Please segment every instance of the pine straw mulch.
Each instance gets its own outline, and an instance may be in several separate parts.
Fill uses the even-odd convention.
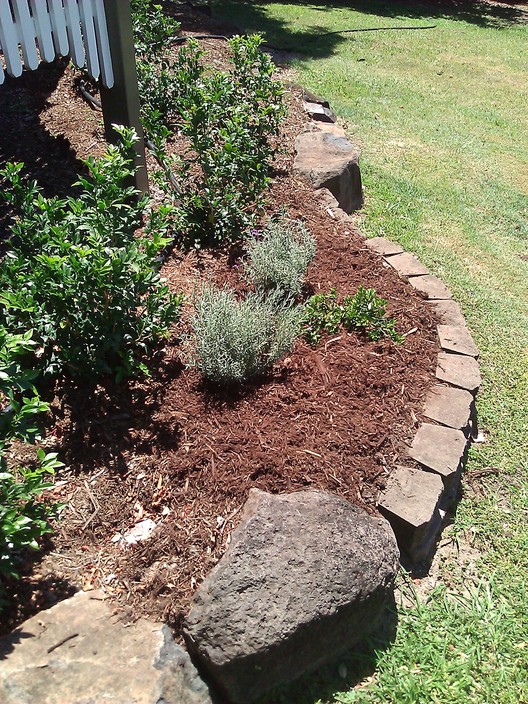
[[[284,152],[278,156],[266,214],[285,208],[290,217],[302,219],[317,239],[317,255],[308,272],[306,294],[336,288],[340,295],[355,292],[359,285],[372,287],[387,300],[399,330],[407,335],[404,345],[370,341],[349,332],[324,339],[315,350],[300,340],[290,355],[275,366],[270,375],[242,388],[220,392],[205,385],[196,371],[185,367],[179,338],[186,322],[150,363],[154,376],[117,387],[111,380],[89,389],[64,382],[48,392],[52,405],[45,446],[59,453],[66,466],[56,477],[55,497],[67,504],[53,538],[36,560],[26,564],[22,581],[10,591],[10,604],[0,630],[6,632],[32,614],[76,590],[102,587],[120,610],[134,618],[143,614],[169,622],[177,635],[195,589],[224,552],[251,487],[277,492],[314,488],[332,491],[371,512],[393,466],[400,462],[420,420],[424,393],[433,384],[437,350],[434,316],[424,299],[368,249],[350,221],[337,219],[322,199],[292,173],[293,141],[305,122],[299,90],[290,87],[287,92],[290,114],[280,138]],[[75,76],[67,67],[56,65],[7,83],[0,90],[0,157],[25,159],[33,176],[44,176],[46,192],[67,193],[80,166],[79,158],[104,151],[101,116],[85,104],[75,88]],[[239,258],[232,252],[183,253],[175,248],[163,268],[172,289],[192,294],[206,280],[233,285],[241,293],[245,288]],[[125,549],[117,538],[148,517],[158,525],[152,538]],[[209,41],[206,46],[220,65],[226,45]]]

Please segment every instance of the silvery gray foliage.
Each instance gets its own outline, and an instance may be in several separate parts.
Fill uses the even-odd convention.
[[[267,370],[277,360],[291,349],[300,331],[302,316],[302,308],[291,303],[282,293],[274,292],[266,296],[260,293],[249,293],[244,299],[238,299],[233,291],[225,288],[219,290],[207,285],[195,303],[195,312],[192,318],[194,341],[190,362],[197,367],[207,379],[218,384],[241,383]]]
[[[306,227],[301,221],[284,218],[272,220],[262,233],[261,237],[253,236],[250,240],[247,248],[248,254],[248,261],[246,265],[246,273],[258,291],[279,290],[289,296],[294,297],[300,295],[306,271],[315,254],[315,240]]]

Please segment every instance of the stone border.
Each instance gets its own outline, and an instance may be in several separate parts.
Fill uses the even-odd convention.
[[[423,414],[425,419],[418,428],[407,455],[415,463],[415,467],[398,466],[390,476],[385,490],[377,501],[379,511],[391,523],[402,551],[414,564],[430,558],[446,512],[457,496],[462,472],[471,440],[477,433],[475,397],[481,383],[477,348],[468,330],[460,308],[443,282],[428,271],[417,258],[385,238],[377,237],[366,241],[366,246],[381,257],[386,264],[394,268],[416,290],[422,293],[438,318],[437,332],[440,349],[436,371],[437,383],[425,397]]]
[[[438,318],[437,332],[440,349],[436,371],[437,384],[429,391],[424,401],[424,418],[407,453],[411,466],[397,466],[389,477],[385,491],[378,497],[377,506],[381,514],[390,522],[402,553],[413,564],[426,561],[431,557],[447,511],[456,499],[471,439],[477,436],[475,397],[481,383],[477,348],[467,328],[463,314],[445,284],[425,267],[414,254],[406,252],[400,245],[382,237],[365,239],[366,248],[382,257],[385,266],[393,267],[413,288],[424,296]],[[327,101],[304,92],[304,108],[311,119],[311,127],[323,132],[332,131],[344,136],[344,131],[339,127]],[[340,207],[339,194],[319,190],[320,195],[331,217],[343,222],[351,222],[348,214]]]

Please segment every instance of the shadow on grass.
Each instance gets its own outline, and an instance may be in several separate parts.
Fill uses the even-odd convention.
[[[258,704],[314,704],[320,701],[325,702],[330,700],[339,692],[348,691],[370,676],[375,672],[379,653],[387,649],[393,644],[396,637],[398,616],[396,604],[393,598],[384,611],[377,628],[369,638],[321,668],[314,672],[303,676],[291,684],[276,689],[269,695],[259,700]]]
[[[494,27],[499,28],[525,22],[528,14],[526,4],[521,2],[510,2],[498,4],[491,4],[482,0],[432,0],[428,2],[389,2],[385,0],[317,0],[245,0],[239,3],[232,0],[210,0],[208,4],[212,6],[213,16],[235,23],[239,32],[258,32],[263,34],[268,45],[279,50],[293,52],[314,58],[322,58],[332,55],[340,44],[353,38],[356,31],[378,31],[386,27],[402,28],[412,26],[409,22],[424,21],[429,23],[439,19],[457,20],[483,27]],[[360,28],[343,24],[340,33],[329,32],[324,22],[324,12],[330,10],[352,10],[377,17],[370,28]],[[267,8],[278,4],[287,6],[291,9],[297,7],[321,13],[321,23],[313,25],[307,29],[295,28],[293,24],[270,16]],[[390,24],[379,25],[379,16],[391,20]]]

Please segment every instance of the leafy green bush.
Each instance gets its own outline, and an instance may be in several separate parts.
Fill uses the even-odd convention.
[[[48,404],[41,401],[34,385],[35,380],[39,374],[38,369],[29,368],[25,360],[34,350],[36,344],[32,339],[32,331],[15,335],[10,333],[0,324],[0,468],[2,464],[1,457],[7,442],[14,438],[32,441],[38,434],[39,430],[35,421],[37,415],[46,412],[49,408]]]
[[[309,343],[315,346],[321,338],[324,332],[331,335],[336,334],[340,331],[343,317],[343,312],[341,307],[337,302],[337,294],[335,289],[331,289],[329,293],[320,293],[313,296],[306,302],[303,322],[304,326],[304,334]]]
[[[12,334],[32,329],[41,349],[40,363],[46,372],[56,373],[65,368],[73,375],[90,378],[101,374],[114,373],[120,378],[140,370],[147,371],[143,360],[156,342],[168,333],[169,326],[179,315],[181,297],[171,295],[160,279],[158,255],[169,240],[164,235],[160,214],[156,215],[140,237],[135,235],[147,207],[146,198],[137,199],[137,193],[127,184],[133,174],[131,149],[136,137],[131,129],[118,128],[122,140],[120,146],[110,146],[106,155],[98,160],[91,158],[86,161],[91,178],[80,178],[81,195],[64,199],[45,198],[34,183],[28,184],[21,179],[22,164],[8,164],[0,173],[9,186],[0,195],[22,212],[13,227],[10,247],[0,273],[0,321]]]
[[[168,41],[177,35],[180,29],[180,23],[165,12],[160,4],[153,3],[149,0],[131,0],[131,7],[133,22],[135,49],[137,56],[143,61],[149,57],[158,57],[164,55],[167,49]]]
[[[301,307],[284,304],[283,298],[274,293],[267,297],[251,292],[245,299],[237,300],[233,291],[206,287],[196,302],[192,324],[195,336],[193,362],[210,381],[219,384],[240,383],[264,372],[278,359],[291,349],[299,333],[302,313]]]
[[[54,484],[46,480],[46,475],[53,474],[56,468],[63,466],[57,459],[56,453],[45,454],[43,450],[37,450],[39,465],[35,468],[20,468],[16,472],[0,471],[0,575],[17,576],[16,563],[17,553],[25,548],[38,549],[38,539],[52,531],[50,519],[57,515],[61,506],[45,501],[39,500],[40,495]]]
[[[262,205],[262,194],[269,182],[269,170],[275,149],[272,142],[285,111],[282,99],[283,89],[281,84],[273,79],[273,65],[269,56],[259,50],[262,39],[258,36],[236,37],[229,41],[233,51],[232,68],[229,72],[212,71],[207,72],[200,62],[201,53],[194,41],[180,50],[176,74],[182,79],[178,98],[182,132],[189,138],[190,150],[176,165],[181,180],[179,199],[180,227],[187,242],[199,246],[204,243],[218,244],[240,238],[240,234],[254,222],[255,210]]]
[[[49,520],[56,513],[57,507],[46,502],[38,501],[38,496],[50,485],[45,479],[45,475],[51,473],[60,465],[55,454],[47,454],[38,450],[39,465],[36,469],[22,468],[15,472],[7,470],[6,450],[11,440],[16,438],[30,441],[38,437],[39,430],[35,421],[37,414],[48,410],[48,405],[40,400],[34,384],[39,371],[32,369],[28,370],[26,358],[32,354],[35,343],[31,340],[31,330],[22,335],[12,335],[0,325],[0,575],[16,576],[16,553],[23,548],[37,547],[37,540],[51,530]]]
[[[321,293],[313,296],[306,302],[303,326],[306,338],[313,346],[319,342],[323,333],[331,334],[337,334],[343,326],[348,330],[360,330],[364,332],[369,340],[378,340],[386,336],[396,342],[401,342],[405,339],[396,331],[394,319],[386,318],[386,309],[387,301],[379,297],[374,290],[360,287],[354,297],[346,296],[339,305],[335,289],[331,289],[329,293]]]
[[[343,325],[347,330],[358,329],[363,330],[369,339],[375,341],[385,337],[397,342],[403,342],[404,338],[396,331],[394,319],[386,317],[386,311],[387,301],[377,295],[374,289],[368,289],[360,286],[354,297],[346,296],[342,304],[343,314]]]
[[[270,222],[260,237],[253,237],[248,244],[248,260],[246,266],[246,274],[254,282],[256,289],[266,291],[276,289],[293,298],[300,294],[306,271],[315,253],[315,241],[302,222],[282,218]]]
[[[168,194],[174,195],[173,183],[167,183],[166,173],[171,167],[178,175],[178,193],[175,203],[178,215],[178,228],[182,234],[182,243],[197,246],[220,243],[240,238],[242,232],[254,222],[254,213],[262,203],[262,194],[269,182],[269,171],[275,148],[273,141],[285,112],[282,83],[273,79],[274,67],[270,57],[259,49],[263,39],[257,36],[231,38],[232,65],[229,71],[208,70],[203,63],[204,52],[200,50],[196,41],[190,40],[179,51],[175,60],[171,59],[168,53],[140,58],[138,65],[143,124],[155,148],[156,157],[165,165],[165,186]],[[187,138],[189,147],[185,154],[172,164],[166,153],[166,142],[176,125]]]

